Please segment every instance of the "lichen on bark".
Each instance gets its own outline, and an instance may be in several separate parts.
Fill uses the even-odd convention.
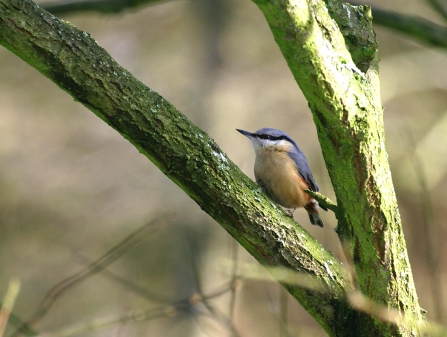
[[[303,0],[253,0],[264,14],[276,40],[298,84],[306,97],[313,115],[325,160],[337,199],[338,234],[348,257],[353,261],[358,285],[361,291],[377,303],[402,310],[410,322],[396,326],[389,324],[382,324],[372,318],[361,318],[363,328],[356,325],[356,335],[376,335],[409,336],[420,331],[419,326],[424,324],[417,299],[404,239],[385,146],[382,107],[380,103],[378,71],[378,57],[377,46],[371,26],[370,9],[366,6],[355,8],[341,1]]]
[[[96,114],[133,144],[234,237],[263,265],[280,266],[307,273],[322,282],[327,291],[322,292],[285,283],[286,288],[323,327],[332,336],[407,336],[419,332],[418,325],[422,320],[406,251],[385,149],[377,67],[377,53],[365,53],[373,58],[354,56],[355,43],[347,49],[346,35],[331,17],[325,1],[255,0],[264,14],[297,82],[308,100],[337,199],[338,233],[353,261],[360,290],[375,302],[400,309],[410,318],[409,323],[396,326],[378,320],[351,307],[345,299],[345,291],[353,289],[353,283],[340,263],[303,229],[274,204],[239,170],[206,133],[193,124],[169,102],[143,84],[119,65],[88,34],[42,10],[30,0],[0,0],[0,43],[31,65]],[[327,261],[332,261],[329,274]]]

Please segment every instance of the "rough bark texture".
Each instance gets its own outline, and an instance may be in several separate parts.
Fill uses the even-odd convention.
[[[296,80],[307,99],[315,121],[326,164],[336,193],[338,208],[337,217],[339,221],[338,233],[355,265],[356,280],[361,291],[376,303],[400,309],[411,322],[407,325],[385,324],[371,317],[359,317],[358,321],[352,321],[352,336],[411,336],[420,334],[419,326],[423,321],[414,285],[403,234],[385,146],[382,110],[380,102],[377,66],[377,53],[367,50],[366,56],[364,45],[357,45],[350,40],[348,53],[342,33],[336,23],[342,24],[346,16],[355,16],[364,21],[363,27],[371,21],[371,13],[368,7],[353,9],[349,4],[327,1],[330,5],[328,12],[325,2],[316,0],[253,0],[264,14]],[[362,59],[358,64],[362,70],[352,61]],[[350,29],[345,24],[344,29]]]
[[[417,324],[422,321],[405,246],[385,149],[377,73],[372,65],[377,60],[375,51],[357,55],[355,59],[362,71],[354,64],[338,26],[329,15],[324,1],[286,1],[255,1],[268,20],[275,37],[296,79],[307,98],[316,123],[325,158],[338,200],[339,236],[348,246],[347,252],[353,257],[360,289],[375,302],[400,309],[410,318],[410,326],[394,326],[353,310],[344,299],[344,291],[352,288],[352,282],[336,259],[264,195],[226,156],[209,136],[194,125],[168,102],[136,79],[118,64],[86,33],[46,12],[29,0],[0,0],[0,43],[34,67],[91,110],[133,144],[242,244],[261,264],[272,266],[281,266],[313,275],[327,291],[321,292],[286,284],[288,290],[331,336],[407,336],[419,334]]]
[[[346,275],[339,261],[262,193],[256,185],[235,166],[208,135],[193,124],[171,104],[140,82],[118,64],[86,33],[79,30],[71,24],[58,19],[28,0],[0,0],[0,43],[46,76],[101,118],[134,145],[218,222],[263,265],[280,266],[312,275],[327,291],[322,292],[286,285],[288,291],[329,331],[335,332],[341,321],[339,316],[359,315],[344,301],[344,290],[353,288],[350,277]]]

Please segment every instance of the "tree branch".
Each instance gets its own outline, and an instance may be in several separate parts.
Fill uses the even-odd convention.
[[[239,170],[208,135],[193,124],[170,103],[139,81],[119,65],[86,33],[79,30],[71,24],[58,19],[29,0],[0,0],[0,43],[31,65],[96,114],[135,146],[219,223],[263,265],[280,266],[309,274],[319,280],[328,291],[321,292],[292,285],[284,284],[288,291],[334,336],[342,323],[348,316],[363,315],[355,312],[344,299],[345,289],[353,289],[350,277],[336,258],[328,252],[300,226],[267,198],[254,183]]]
[[[344,38],[337,24],[336,11],[328,11],[325,2],[318,0],[254,0],[265,16],[276,40],[297,82],[307,99],[315,121],[321,146],[337,199],[337,217],[339,221],[337,232],[348,256],[352,256],[359,289],[373,301],[402,310],[413,324],[407,325],[384,324],[370,317],[350,317],[351,322],[356,322],[352,336],[411,336],[424,322],[417,299],[404,239],[385,146],[382,109],[379,91],[377,54],[366,69],[360,70],[353,61],[351,54],[356,52],[354,48],[363,48],[352,43],[348,52]],[[371,20],[368,7],[363,6],[363,19]],[[346,337],[346,330],[337,332]]]
[[[44,9],[55,15],[60,15],[69,13],[71,14],[77,12],[87,12],[110,13],[119,13],[129,9],[135,9],[139,7],[146,6],[162,1],[163,0],[85,0],[87,1],[82,0],[76,1],[53,2],[45,3],[39,5]]]
[[[329,209],[335,213],[339,212],[338,211],[337,205],[331,200],[329,198],[318,192],[312,191],[307,189],[304,191],[318,201],[319,204],[324,207]]]
[[[286,288],[331,336],[408,336],[420,333],[419,325],[424,323],[418,303],[405,245],[385,148],[377,66],[377,49],[361,54],[365,44],[356,44],[356,38],[348,44],[345,39],[353,32],[341,33],[338,22],[351,13],[349,7],[329,11],[322,0],[254,0],[264,14],[287,61],[312,110],[324,156],[337,198],[338,233],[348,256],[352,257],[359,289],[373,302],[401,310],[406,315],[405,324],[386,323],[352,309],[344,299],[345,292],[353,288],[352,281],[337,260],[265,196],[226,156],[209,136],[194,125],[168,102],[136,79],[118,64],[86,33],[44,11],[29,0],[0,0],[0,43],[30,64],[95,113],[132,143],[233,236],[263,265],[280,266],[312,275],[328,290],[323,292],[283,283]],[[357,9],[357,16],[367,21],[359,26],[366,27],[371,19],[367,7]]]
[[[420,40],[422,42],[443,48],[447,48],[447,27],[440,25],[421,17],[405,15],[395,12],[373,7],[372,12],[374,20],[374,24],[380,25],[389,28]]]
[[[447,7],[445,6],[445,2],[442,2],[438,0],[427,0],[427,2],[431,5],[433,9],[439,13],[443,18],[445,20],[447,20]]]

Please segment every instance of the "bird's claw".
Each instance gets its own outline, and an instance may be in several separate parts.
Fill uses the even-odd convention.
[[[292,218],[293,220],[294,216],[293,217],[294,210],[285,210],[285,211],[287,215],[288,216]]]

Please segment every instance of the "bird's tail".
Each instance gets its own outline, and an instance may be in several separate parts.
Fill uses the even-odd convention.
[[[323,228],[324,226],[324,224],[318,212],[316,213],[312,213],[308,211],[309,218],[312,225],[315,225]]]
[[[311,224],[314,225],[324,228],[324,223],[321,218],[318,212],[318,208],[319,208],[318,202],[314,199],[312,198],[309,202],[307,206],[305,208],[308,213]]]

